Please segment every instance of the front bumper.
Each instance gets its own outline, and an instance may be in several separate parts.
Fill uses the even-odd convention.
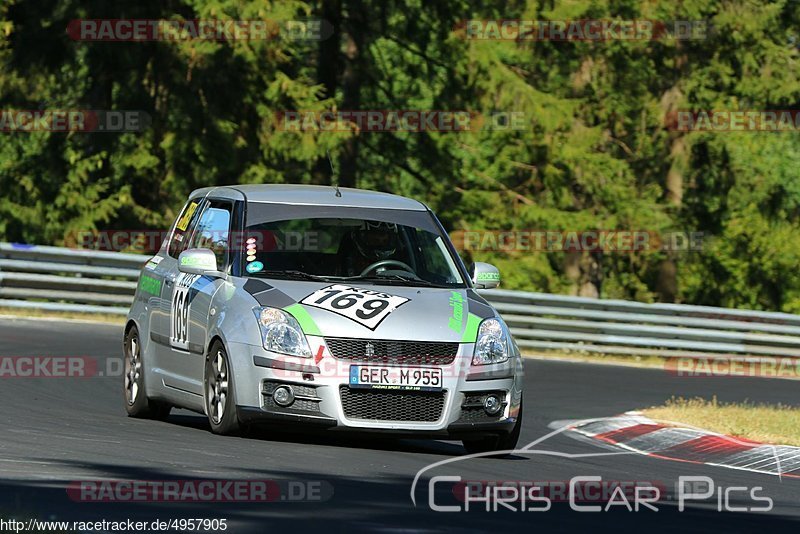
[[[288,411],[279,411],[243,406],[237,406],[237,414],[240,422],[247,424],[268,425],[273,424],[278,425],[283,429],[298,431],[320,429],[340,431],[372,433],[401,438],[459,439],[511,433],[516,423],[516,419],[508,418],[497,422],[475,423],[452,423],[447,428],[440,430],[419,430],[411,428],[394,428],[390,429],[380,428],[343,426],[334,418],[326,416],[314,416],[294,414]]]
[[[443,374],[442,392],[412,392],[393,390],[351,389],[349,385],[349,366],[362,363],[338,360],[327,353],[320,358],[294,358],[267,352],[263,348],[242,344],[235,344],[229,348],[234,366],[234,386],[239,420],[246,424],[277,424],[295,429],[320,428],[331,430],[375,433],[399,436],[452,439],[509,433],[515,427],[522,390],[522,365],[517,355],[504,364],[475,367],[470,366],[474,344],[461,344],[453,364],[423,367],[441,367]],[[271,392],[280,385],[291,385],[298,399],[290,407],[280,407],[272,399]],[[482,395],[493,394],[502,397],[503,407],[496,416],[488,416],[480,403]]]

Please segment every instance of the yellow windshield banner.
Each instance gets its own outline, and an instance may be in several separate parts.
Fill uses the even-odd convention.
[[[177,222],[177,229],[184,232],[187,228],[189,223],[199,204],[198,202],[192,202],[181,219]]]

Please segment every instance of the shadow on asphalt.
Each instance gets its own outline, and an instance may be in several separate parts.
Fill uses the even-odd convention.
[[[219,503],[85,502],[72,500],[65,490],[71,481],[0,481],[0,517],[6,518],[81,521],[121,520],[148,521],[181,518],[226,518],[229,524],[228,533],[265,532],[284,526],[295,530],[314,527],[328,530],[383,531],[407,530],[425,532],[476,531],[497,532],[503,529],[549,531],[610,530],[617,532],[659,532],[760,531],[783,532],[795,531],[800,523],[775,515],[719,513],[714,509],[693,509],[679,514],[674,507],[662,507],[660,512],[629,512],[623,509],[597,513],[576,513],[565,504],[557,503],[548,512],[488,512],[480,508],[468,512],[454,513],[433,512],[428,505],[427,481],[423,480],[417,492],[417,508],[412,503],[410,497],[411,477],[381,477],[379,473],[369,479],[327,474],[316,477],[307,473],[301,477],[277,467],[247,470],[250,480],[301,481],[325,481],[334,491],[326,502],[231,502]],[[96,473],[96,479],[127,480],[177,480],[162,469],[48,459],[40,460],[70,468],[78,468]],[[437,484],[434,499],[437,504],[451,505],[460,504],[453,496],[452,487]],[[184,477],[179,480],[205,480],[200,477]],[[265,453],[264,464],[269,466],[270,456]]]
[[[329,446],[351,449],[366,449],[394,452],[424,453],[451,457],[466,454],[460,442],[450,442],[435,440],[425,440],[399,439],[395,437],[381,437],[372,433],[338,432],[312,429],[301,431],[296,431],[281,429],[273,429],[268,426],[256,426],[243,433],[242,438],[254,440]],[[211,432],[207,417],[200,415],[180,413],[170,415],[166,423]]]

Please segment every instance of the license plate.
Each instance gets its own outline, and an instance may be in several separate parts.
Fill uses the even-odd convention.
[[[440,391],[442,387],[442,370],[438,368],[400,367],[373,366],[363,365],[351,365],[350,370],[350,387],[355,387],[381,389],[393,389],[427,391]]]

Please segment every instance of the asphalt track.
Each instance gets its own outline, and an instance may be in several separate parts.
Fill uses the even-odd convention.
[[[800,481],[717,467],[677,462],[637,455],[569,457],[565,455],[609,452],[594,444],[559,434],[538,444],[536,449],[560,454],[518,454],[509,459],[467,458],[424,473],[416,490],[416,507],[411,500],[411,485],[417,472],[425,466],[465,454],[459,443],[392,439],[324,433],[298,435],[267,428],[246,437],[219,437],[210,433],[204,416],[175,410],[167,422],[133,420],[124,416],[121,376],[107,376],[107,358],[120,359],[121,326],[43,320],[1,319],[0,324],[0,356],[85,356],[96,358],[104,375],[87,378],[0,378],[0,517],[53,519],[83,521],[132,519],[142,521],[177,518],[227,518],[229,532],[272,532],[284,527],[296,532],[318,527],[330,531],[558,531],[569,532],[590,528],[594,531],[754,531],[790,532],[800,528]],[[679,513],[671,502],[659,506],[659,511],[630,512],[621,507],[609,512],[577,513],[564,503],[555,503],[548,512],[473,511],[456,513],[433,512],[428,505],[428,479],[434,475],[458,475],[467,480],[512,480],[565,481],[575,476],[597,475],[608,481],[657,481],[670,488],[680,476],[710,475],[718,487],[760,486],[776,505],[770,513],[718,512],[715,499]],[[527,361],[525,415],[520,447],[549,433],[552,421],[610,416],[639,407],[660,403],[673,395],[800,404],[800,385],[795,381],[734,378],[679,378],[663,371],[559,362]],[[72,500],[65,489],[71,482],[100,479],[127,480],[230,480],[321,481],[331,496],[322,502],[220,503],[84,502]],[[446,484],[439,484],[433,498],[438,504],[457,504]],[[731,504],[742,506],[761,505],[744,499]]]

